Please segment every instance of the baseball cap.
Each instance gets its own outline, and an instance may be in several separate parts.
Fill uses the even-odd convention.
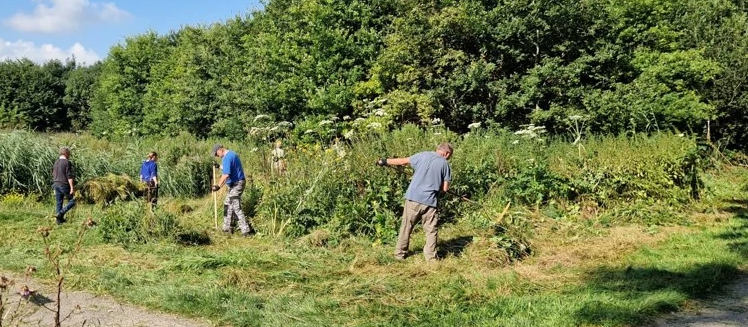
[[[212,156],[216,156],[219,149],[223,148],[223,145],[221,144],[215,144],[212,148],[211,152]]]

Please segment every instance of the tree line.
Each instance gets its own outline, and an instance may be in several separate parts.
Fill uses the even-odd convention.
[[[0,62],[0,125],[45,130],[90,130],[94,133],[112,135],[174,135],[185,131],[200,137],[217,136],[240,138],[247,135],[257,115],[270,115],[277,121],[321,121],[330,117],[363,116],[375,111],[384,112],[392,123],[431,124],[436,119],[454,131],[466,131],[469,124],[478,122],[516,129],[531,123],[558,134],[576,128],[591,133],[629,133],[671,130],[692,133],[745,149],[748,139],[748,33],[748,13],[745,0],[334,0],[270,0],[262,10],[207,26],[188,26],[163,36],[150,32],[130,37],[111,48],[105,61],[90,67],[54,61],[39,66],[26,60]]]

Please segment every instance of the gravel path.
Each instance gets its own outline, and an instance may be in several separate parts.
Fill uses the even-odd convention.
[[[703,304],[696,312],[680,312],[666,316],[657,320],[654,326],[697,327],[719,327],[748,326],[748,277],[744,277],[729,286],[727,294],[716,299]]]
[[[210,326],[207,322],[185,319],[174,315],[162,313],[127,304],[123,304],[108,296],[100,296],[85,292],[62,292],[61,310],[63,318],[68,317],[63,321],[62,326],[116,326],[129,327],[133,326],[174,327],[197,327]],[[6,308],[6,315],[4,322],[11,326],[53,326],[54,314],[50,309],[54,308],[56,295],[53,287],[41,284],[33,280],[27,281],[12,274],[1,274],[16,280],[11,289],[10,299],[6,299],[9,304]],[[36,293],[29,302],[20,299],[19,291],[25,284],[32,290],[36,290]]]

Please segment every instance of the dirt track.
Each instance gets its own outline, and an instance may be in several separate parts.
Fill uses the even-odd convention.
[[[206,322],[186,319],[173,315],[158,312],[127,304],[123,304],[108,296],[98,296],[88,292],[63,292],[61,304],[62,318],[67,317],[61,325],[66,326],[116,326],[129,327],[133,326],[176,327],[194,327],[211,326]],[[49,309],[54,308],[56,295],[53,287],[43,285],[32,280],[27,282],[15,275],[0,273],[15,280],[15,285],[13,285],[9,305],[6,309],[6,317],[4,321],[8,326],[52,326],[54,321],[54,313]],[[18,306],[20,296],[17,291],[24,285],[28,285],[30,289],[37,291],[29,302],[22,300]],[[9,322],[14,315],[18,317]]]
[[[708,302],[702,303],[696,311],[688,311],[675,313],[658,319],[654,326],[696,327],[717,327],[748,326],[748,277],[743,277],[728,287],[728,291],[725,295]]]

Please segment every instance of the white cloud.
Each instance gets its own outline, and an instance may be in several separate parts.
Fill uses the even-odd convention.
[[[5,24],[16,30],[26,32],[59,33],[74,31],[87,24],[122,21],[132,16],[131,14],[119,8],[113,3],[109,2],[105,3],[92,2],[88,0],[40,0],[40,2],[31,14],[23,13],[18,13],[5,20]]]
[[[77,63],[88,65],[92,64],[101,59],[98,54],[77,42],[67,49],[62,49],[51,44],[44,44],[37,46],[34,42],[19,40],[14,42],[6,41],[0,38],[0,60],[16,59],[27,58],[37,63],[44,63],[53,59],[64,60],[74,57]]]

